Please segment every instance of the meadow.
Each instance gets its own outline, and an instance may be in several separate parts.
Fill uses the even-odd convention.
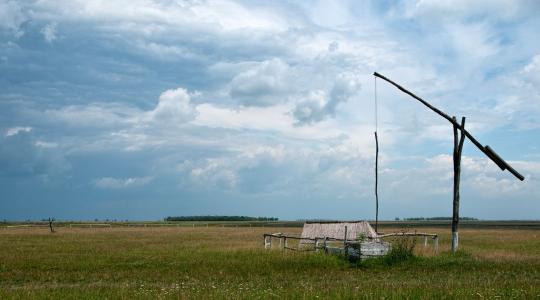
[[[459,298],[518,299],[540,299],[540,229],[490,228],[465,228],[460,231],[460,254],[449,255],[449,228],[434,227],[422,228],[420,231],[438,233],[440,237],[440,251],[436,254],[432,247],[424,247],[422,240],[416,245],[417,258],[389,265],[376,263],[349,263],[339,257],[320,253],[271,250],[263,250],[262,234],[277,232],[300,234],[301,228],[295,227],[161,227],[57,228],[56,233],[50,233],[47,228],[0,228],[0,299],[40,298],[55,299],[277,299],[285,298],[302,299],[419,299],[426,298],[449,299]],[[402,230],[385,226],[385,232]]]

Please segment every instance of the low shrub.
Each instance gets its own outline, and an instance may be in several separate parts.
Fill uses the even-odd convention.
[[[416,239],[413,237],[404,237],[398,239],[392,245],[391,249],[387,254],[382,257],[382,262],[386,265],[394,265],[404,261],[410,260],[415,258],[414,251],[416,244]]]

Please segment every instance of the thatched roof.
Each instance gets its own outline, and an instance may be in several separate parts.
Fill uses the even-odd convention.
[[[361,236],[372,238],[377,238],[377,234],[367,221],[352,221],[350,222],[306,222],[304,225],[301,237],[304,238],[324,238],[326,237],[340,239],[344,239],[345,230],[345,226],[347,226],[347,240],[354,240]]]

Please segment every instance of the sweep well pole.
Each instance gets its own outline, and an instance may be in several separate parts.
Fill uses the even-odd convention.
[[[522,175],[496,154],[490,147],[486,145],[485,147],[479,142],[466,130],[462,129],[466,137],[481,151],[503,170],[507,169],[511,173],[520,180],[523,181],[525,177]],[[376,72],[375,71],[373,75],[382,79],[393,85],[400,90],[405,93],[417,100],[436,113],[451,123],[455,126],[460,127],[459,123],[444,112],[433,106],[426,101],[384,76]]]

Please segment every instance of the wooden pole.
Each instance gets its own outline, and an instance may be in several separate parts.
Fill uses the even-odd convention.
[[[454,254],[458,250],[459,240],[458,230],[459,218],[460,184],[461,158],[462,150],[465,136],[464,131],[465,121],[465,117],[462,117],[461,126],[459,127],[455,125],[458,122],[453,122],[454,144],[453,158],[454,172],[453,197],[453,204],[452,227],[452,251]],[[456,121],[455,116],[452,120]],[[459,128],[459,134],[457,133]]]
[[[505,161],[497,155],[495,154],[493,150],[486,145],[485,147],[478,141],[466,130],[462,129],[462,133],[481,151],[487,156],[503,170],[507,170],[520,180],[522,181],[524,180],[524,176],[514,169]],[[378,77],[386,81],[405,93],[417,100],[430,109],[454,125],[459,127],[459,124],[455,118],[450,118],[450,116],[433,106],[423,99],[414,94],[386,77],[374,71],[374,76]]]
[[[348,256],[347,241],[347,226],[345,226],[344,231],[344,237],[343,241],[344,251],[345,258],[349,257]]]
[[[54,219],[51,219],[50,216],[48,220],[49,224],[50,232],[53,233],[54,233],[54,229],[52,224],[53,224]]]
[[[378,199],[378,154],[379,150],[378,143],[378,138],[376,130],[374,133],[375,137],[376,145],[376,151],[375,170],[375,187],[376,207],[376,213],[375,228],[375,232],[378,233],[378,210],[379,206]]]

